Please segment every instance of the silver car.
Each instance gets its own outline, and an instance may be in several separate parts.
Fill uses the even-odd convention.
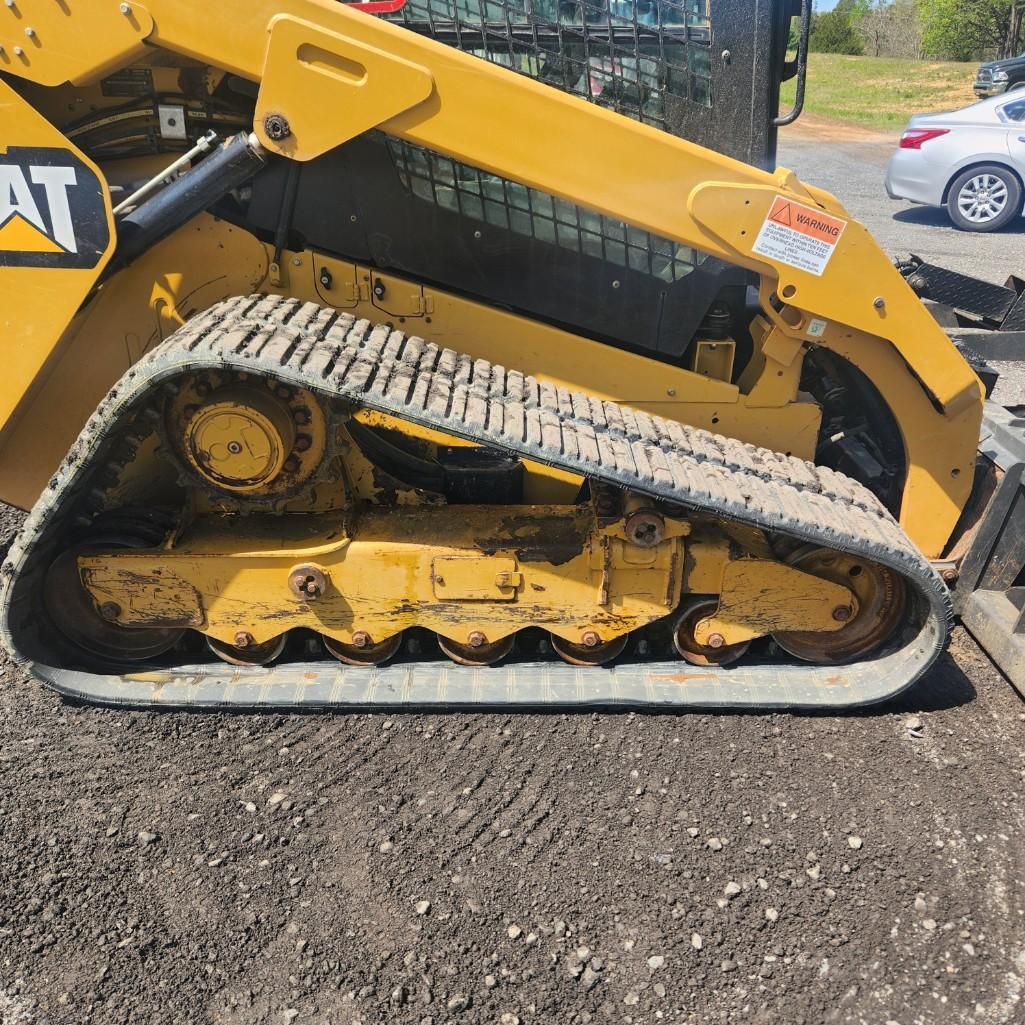
[[[913,116],[888,167],[886,186],[889,197],[937,207],[945,207],[954,225],[962,230],[979,232],[996,231],[1023,214],[1023,181],[1025,177],[1025,96],[1017,92],[984,100],[957,112]]]

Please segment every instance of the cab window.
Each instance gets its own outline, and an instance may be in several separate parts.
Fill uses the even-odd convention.
[[[1011,122],[1025,122],[1025,99],[1018,99],[999,108],[999,113],[1002,119]]]

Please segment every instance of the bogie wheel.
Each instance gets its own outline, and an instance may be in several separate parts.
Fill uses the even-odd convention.
[[[154,539],[152,530],[144,528],[137,533],[125,527],[110,527],[96,532],[59,555],[48,569],[43,588],[43,601],[47,614],[61,633],[78,647],[93,656],[117,662],[139,662],[157,657],[172,648],[185,632],[180,629],[123,627],[114,621],[119,611],[115,604],[108,609],[98,608],[92,596],[83,584],[78,567],[78,557],[112,548],[146,549],[159,541]]]
[[[554,651],[567,663],[578,666],[596,666],[605,664],[612,661],[622,653],[626,646],[628,637],[624,635],[606,642],[589,646],[570,642],[552,634],[551,641]]]
[[[715,646],[699,643],[695,635],[696,627],[701,620],[715,613],[719,604],[718,597],[696,598],[685,601],[682,605],[674,623],[673,632],[673,644],[678,654],[686,661],[697,666],[724,666],[737,661],[746,654],[750,646],[749,641],[734,644]]]
[[[515,639],[514,634],[495,642],[484,641],[476,645],[456,643],[438,634],[439,646],[445,655],[458,664],[477,667],[497,664],[512,651]]]
[[[232,645],[208,636],[206,640],[211,651],[224,661],[233,665],[248,667],[268,665],[280,657],[286,644],[287,634],[282,634],[265,642],[248,644],[244,646]]]
[[[402,632],[375,644],[370,638],[366,638],[366,643],[360,645],[344,643],[323,634],[322,638],[325,648],[333,657],[346,664],[354,666],[369,666],[380,665],[388,661],[396,655],[402,643]]]
[[[906,589],[903,579],[892,570],[850,554],[810,545],[797,549],[787,560],[790,565],[849,588],[858,599],[858,612],[838,630],[830,632],[790,631],[773,633],[773,638],[782,649],[805,661],[826,664],[847,662],[865,656],[880,646],[893,632],[903,619],[906,605]]]

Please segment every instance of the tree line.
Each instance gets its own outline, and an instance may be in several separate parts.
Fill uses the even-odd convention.
[[[839,0],[834,10],[814,13],[810,46],[813,51],[862,55],[966,61],[996,59],[1018,55],[1025,50],[1025,0]],[[796,21],[792,43],[796,45]]]

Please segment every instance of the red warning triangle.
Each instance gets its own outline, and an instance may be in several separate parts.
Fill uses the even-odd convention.
[[[792,227],[791,212],[791,203],[784,203],[777,208],[773,210],[770,216],[770,220],[785,226]]]

